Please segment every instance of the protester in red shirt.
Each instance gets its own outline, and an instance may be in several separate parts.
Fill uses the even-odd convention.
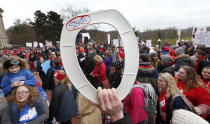
[[[192,67],[187,66],[183,66],[178,70],[177,79],[177,85],[180,90],[193,105],[194,106],[195,113],[196,113],[200,115],[205,115],[207,111],[203,109],[199,109],[199,105],[205,104],[206,105],[210,106],[210,92],[208,88],[202,82],[198,77],[198,76]],[[201,116],[204,118],[206,118],[206,116]],[[206,109],[208,109],[207,107]]]
[[[91,75],[92,75],[96,84],[96,87],[98,84],[98,86],[100,85],[99,82],[102,83],[102,86],[108,88],[109,86],[109,84],[106,77],[106,66],[103,61],[102,57],[98,55],[97,55],[95,56],[94,56],[93,60],[95,61],[96,65],[94,69],[90,74]]]
[[[205,66],[202,72],[202,76],[203,82],[209,89],[210,91],[210,66],[207,66],[206,68]]]
[[[175,109],[184,109],[185,107],[184,101],[183,100],[180,95],[181,94],[178,89],[176,83],[176,82],[171,74],[167,73],[160,73],[159,75],[158,82],[158,86],[160,91],[160,95],[158,100],[160,107],[160,111],[158,111],[158,115],[161,115],[161,123],[165,124],[169,124],[171,120],[172,116],[172,111]]]
[[[124,58],[124,51],[122,47],[120,49],[119,47],[119,52],[117,53],[120,58],[119,59],[123,60]]]

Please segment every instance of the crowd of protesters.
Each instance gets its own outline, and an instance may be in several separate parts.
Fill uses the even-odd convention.
[[[49,124],[59,122],[62,124],[71,124],[73,118],[79,118],[79,124],[138,124],[168,124],[172,123],[177,124],[186,123],[183,121],[190,121],[196,118],[196,123],[206,123],[210,122],[210,64],[207,55],[207,48],[199,46],[195,47],[192,43],[188,42],[174,46],[165,43],[163,47],[157,47],[149,48],[143,44],[139,44],[139,64],[137,77],[129,94],[121,101],[117,98],[115,88],[119,87],[123,74],[125,55],[123,47],[118,47],[108,44],[101,44],[90,42],[86,42],[85,44],[79,43],[76,44],[76,52],[79,64],[84,74],[91,84],[98,90],[99,106],[97,106],[81,95],[73,85],[65,72],[62,61],[59,48],[59,44],[50,47],[36,48],[15,47],[11,48],[5,48],[0,50],[0,62],[1,68],[0,70],[1,92],[6,100],[6,107],[1,108],[5,113],[0,112],[1,124],[19,124],[35,124],[42,123]],[[43,64],[49,60],[49,68],[44,69]],[[183,114],[184,119],[178,118],[179,114]],[[192,117],[187,116],[188,111]]]

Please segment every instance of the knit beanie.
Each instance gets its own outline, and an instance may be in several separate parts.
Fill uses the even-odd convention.
[[[158,53],[155,51],[153,51],[149,53],[150,57],[153,58],[154,56],[158,56]]]
[[[172,114],[172,123],[175,124],[208,124],[208,122],[206,121],[201,117],[200,116],[193,113],[189,111],[182,109],[178,109],[180,110],[174,110]]]
[[[185,51],[183,47],[180,47],[176,49],[175,52],[176,56],[177,56],[181,55],[185,53]]]

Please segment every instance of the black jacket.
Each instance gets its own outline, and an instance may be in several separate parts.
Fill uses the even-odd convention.
[[[186,66],[190,65],[190,60],[189,55],[185,54],[181,55],[177,57],[176,56],[174,67],[173,65],[174,71],[178,71],[179,70],[181,66]]]
[[[197,74],[200,76],[202,76],[202,72],[203,68],[207,66],[209,63],[207,59],[202,59],[204,60],[201,60],[198,64]]]
[[[166,64],[162,65],[161,63],[158,63],[158,65],[157,69],[159,73],[162,73],[167,72],[171,74],[173,76],[175,76],[174,72],[174,68],[169,64],[168,65]]]
[[[168,99],[166,105],[167,103],[166,108],[166,124],[170,124],[170,122],[172,118],[172,114],[173,110],[178,109],[185,109],[185,104],[182,98],[180,97],[182,96],[178,96],[173,99],[175,100],[173,100],[171,95]],[[158,109],[157,114],[157,118],[161,118],[160,111],[160,109]],[[156,122],[156,124],[160,124],[161,123],[161,119],[157,119],[160,120]]]
[[[132,122],[128,114],[127,113],[124,117],[124,118],[121,119],[114,122],[109,123],[111,124],[132,124]]]
[[[54,116],[55,118],[58,122],[63,122],[67,121],[73,117],[77,115],[78,110],[78,106],[76,102],[76,98],[77,90],[72,86],[71,88],[73,89],[69,90],[68,87],[65,85],[67,84],[60,84],[53,90],[52,94],[52,98],[50,103],[49,112],[49,119],[52,120]]]

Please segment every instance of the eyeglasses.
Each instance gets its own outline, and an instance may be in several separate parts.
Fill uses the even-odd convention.
[[[16,94],[16,96],[25,95],[30,92],[28,91],[23,91],[21,92],[16,92],[15,96]]]

